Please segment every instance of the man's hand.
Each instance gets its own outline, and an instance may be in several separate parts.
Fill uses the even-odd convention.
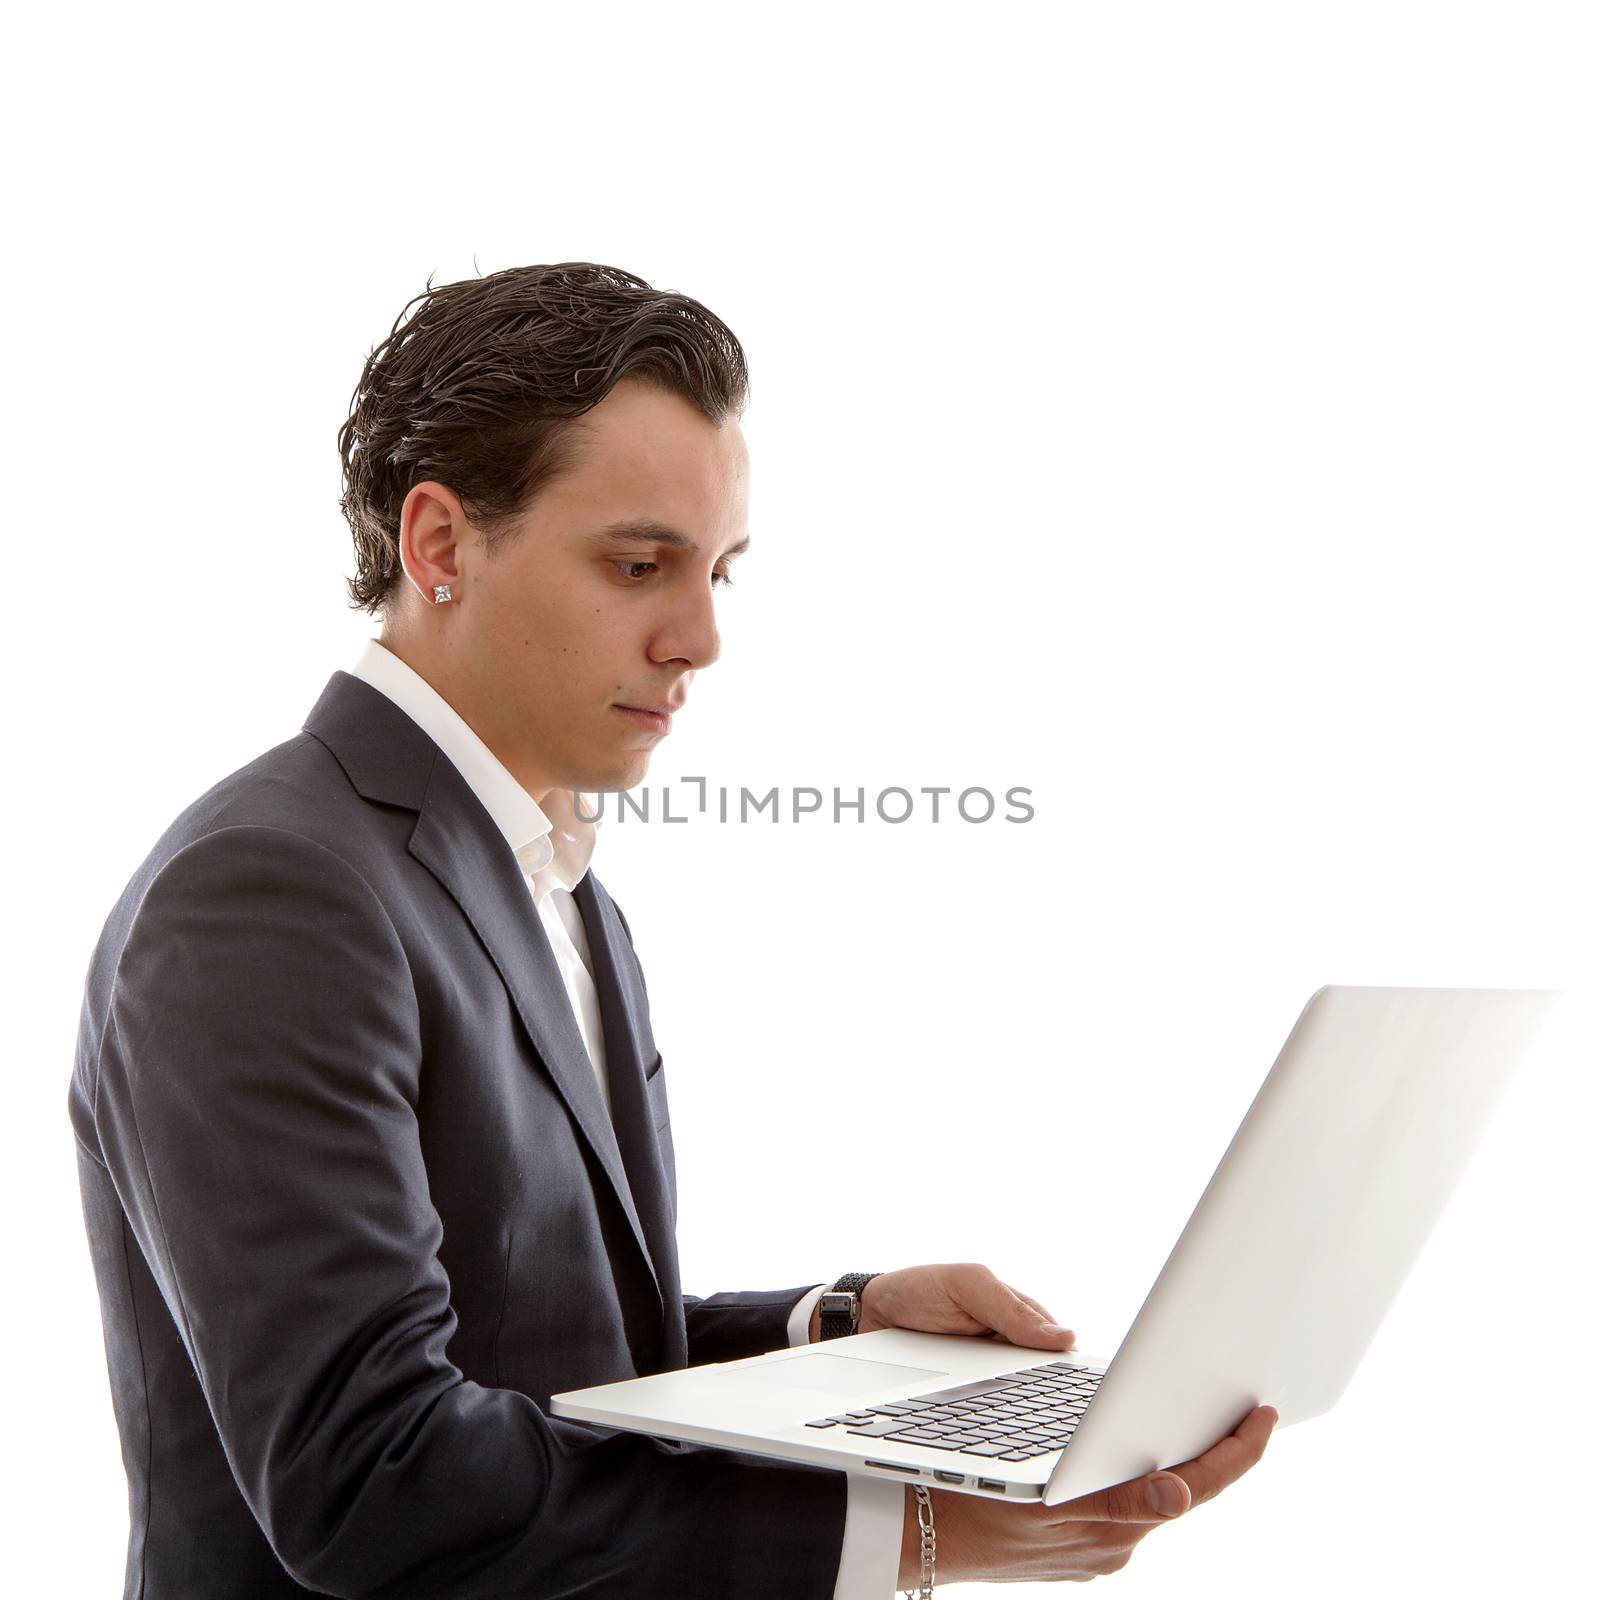
[[[933,1490],[937,1578],[948,1582],[1088,1580],[1121,1569],[1140,1540],[1157,1526],[1214,1497],[1259,1461],[1279,1414],[1266,1405],[1250,1412],[1235,1431],[1194,1460],[1054,1506],[1007,1504],[978,1497]],[[915,1499],[908,1488],[899,1578],[901,1588],[916,1588],[920,1581],[920,1552]]]
[[[859,1334],[893,1327],[956,1335],[993,1334],[1014,1345],[1060,1352],[1073,1348],[1074,1332],[1055,1323],[1042,1304],[1002,1283],[988,1268],[974,1264],[926,1265],[877,1275],[862,1290]],[[820,1312],[813,1308],[808,1336],[813,1343],[820,1339]]]
[[[1279,1414],[1264,1405],[1250,1412],[1233,1432],[1194,1460],[1051,1507],[934,1491],[937,1576],[948,1582],[1088,1580],[1123,1568],[1139,1541],[1154,1528],[1213,1498],[1260,1460]],[[859,1333],[894,1327],[950,1334],[993,1334],[1017,1346],[1066,1352],[1074,1348],[1074,1333],[1056,1322],[1039,1302],[1001,1282],[989,1269],[975,1263],[919,1266],[875,1276],[862,1292]],[[900,1571],[900,1586],[914,1589],[920,1580],[920,1548],[915,1499],[908,1488]],[[820,1339],[820,1315],[812,1311],[811,1341]]]

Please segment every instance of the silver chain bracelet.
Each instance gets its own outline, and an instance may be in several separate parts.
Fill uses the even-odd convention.
[[[930,1491],[922,1486],[912,1486],[917,1498],[921,1556],[921,1588],[915,1595],[910,1591],[905,1591],[906,1600],[931,1600],[933,1593],[935,1562],[935,1538]]]

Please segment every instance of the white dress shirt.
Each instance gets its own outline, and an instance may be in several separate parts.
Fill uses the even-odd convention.
[[[572,791],[550,790],[542,806],[525,790],[459,714],[423,677],[374,639],[367,640],[350,672],[382,693],[412,718],[452,762],[499,829],[522,867],[534,905],[559,968],[608,1111],[611,1104],[602,1025],[585,929],[572,892],[589,867],[600,819],[580,817]],[[904,1490],[899,1483],[853,1474],[847,1478],[847,1512],[834,1600],[887,1600],[897,1583],[904,1511]],[[787,1320],[789,1345],[808,1343],[810,1314],[826,1285],[819,1285],[801,1298]]]

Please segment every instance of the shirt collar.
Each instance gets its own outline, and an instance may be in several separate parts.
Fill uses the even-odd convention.
[[[533,883],[536,902],[554,887],[574,889],[587,869],[593,851],[599,818],[582,814],[573,791],[558,789],[548,792],[544,806],[535,801],[452,706],[421,675],[374,639],[367,639],[349,671],[393,701],[439,746],[478,798]]]

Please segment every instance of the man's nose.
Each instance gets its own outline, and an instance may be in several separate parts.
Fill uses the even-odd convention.
[[[697,590],[692,597],[686,597],[675,610],[668,638],[664,641],[665,653],[674,659],[685,659],[696,670],[713,664],[720,656],[720,638],[715,619],[714,596],[709,585]]]

